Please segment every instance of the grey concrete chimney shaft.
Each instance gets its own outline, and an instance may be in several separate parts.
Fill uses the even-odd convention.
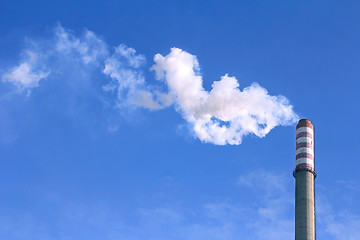
[[[296,167],[292,175],[296,178],[295,201],[295,240],[315,240],[316,236],[315,231],[315,193],[314,180],[316,176],[314,160],[314,128],[310,121],[306,119],[301,119],[296,128]]]

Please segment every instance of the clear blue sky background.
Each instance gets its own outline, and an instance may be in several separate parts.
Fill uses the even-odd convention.
[[[26,91],[13,93],[16,88],[7,82],[0,82],[0,240],[43,240],[47,239],[80,240],[213,240],[294,239],[294,179],[291,173],[295,166],[295,126],[276,127],[264,139],[248,134],[238,146],[220,146],[200,142],[187,129],[187,122],[171,107],[157,112],[141,109],[131,111],[105,106],[97,94],[106,82],[106,77],[100,74],[73,73],[43,80],[27,95]],[[197,56],[200,64],[206,90],[226,73],[238,78],[241,89],[256,81],[273,95],[285,95],[300,117],[311,119],[316,129],[316,160],[317,240],[360,240],[360,194],[359,155],[360,49],[360,3],[356,1],[142,1],[13,1],[1,0],[0,8],[0,75],[19,64],[22,50],[30,44],[51,38],[55,27],[60,24],[78,37],[88,28],[112,47],[125,43],[147,58],[144,72],[147,83],[155,82],[153,72],[147,70],[153,65],[153,56],[157,53],[167,55],[172,47],[177,47]]]

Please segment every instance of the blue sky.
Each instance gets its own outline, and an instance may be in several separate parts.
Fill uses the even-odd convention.
[[[360,239],[360,189],[358,140],[360,56],[360,4],[356,1],[139,1],[4,1],[0,3],[0,175],[0,238],[8,240],[58,239],[65,240],[173,240],[294,239],[294,179],[291,173],[295,166],[295,123],[300,118],[310,118],[316,129],[316,167],[317,239],[351,240]]]

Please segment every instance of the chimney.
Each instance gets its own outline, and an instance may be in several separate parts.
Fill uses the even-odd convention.
[[[295,198],[295,240],[316,240],[315,227],[315,190],[314,181],[316,177],[314,157],[314,128],[310,120],[305,119],[301,119],[297,125],[296,130],[296,167],[293,173],[293,175],[296,181]]]

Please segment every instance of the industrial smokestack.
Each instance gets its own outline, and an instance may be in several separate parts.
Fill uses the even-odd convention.
[[[296,167],[293,173],[294,178],[296,179],[295,200],[295,240],[315,240],[316,236],[315,231],[315,195],[314,180],[316,176],[314,160],[314,128],[310,120],[305,119],[301,119],[297,125],[296,130]]]

